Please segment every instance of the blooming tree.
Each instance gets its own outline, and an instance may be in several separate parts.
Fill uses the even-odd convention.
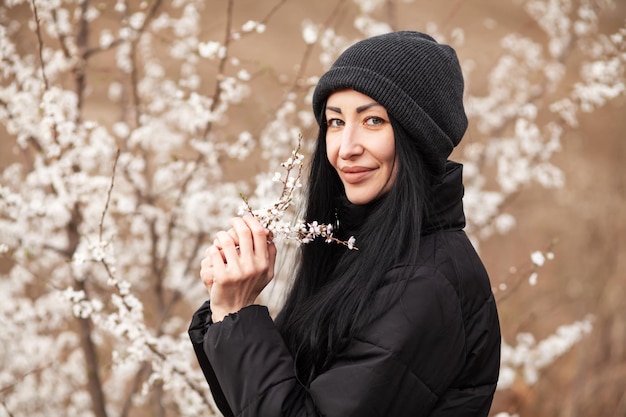
[[[390,11],[417,3],[407,0],[402,5],[387,1],[329,1],[329,18],[302,18],[299,33],[289,33],[302,55],[295,70],[280,70],[255,50],[288,2],[261,2],[252,19],[231,0],[210,2],[197,0],[92,2],[88,0],[7,0],[0,7],[0,135],[4,164],[0,179],[0,295],[0,416],[188,416],[217,414],[211,395],[195,360],[185,331],[190,315],[206,296],[196,271],[206,245],[242,208],[262,217],[270,214],[276,235],[304,240],[320,235],[332,242],[332,230],[298,223],[297,207],[299,170],[313,142],[315,125],[310,109],[311,93],[318,76],[346,46],[359,38],[393,30],[397,23]],[[502,54],[486,75],[473,72],[474,63],[463,49],[465,34],[462,28],[447,31],[433,24],[421,29],[458,47],[468,82],[467,111],[480,136],[461,148],[465,170],[467,226],[476,246],[494,235],[514,231],[515,219],[507,210],[507,204],[531,185],[563,187],[564,174],[552,161],[565,130],[576,129],[580,113],[594,111],[624,94],[625,29],[605,34],[598,23],[602,12],[611,8],[612,1],[529,0],[517,2],[545,33],[540,41],[514,32],[500,39]],[[521,377],[533,385],[544,369],[591,330],[592,318],[580,317],[579,321],[561,326],[553,336],[539,342],[529,333],[518,334],[516,346],[504,343],[500,389],[505,390]],[[552,248],[532,253],[528,268],[494,289],[502,302],[517,286],[536,283],[538,270],[555,255]],[[286,269],[261,297],[276,309],[289,277]],[[482,78],[488,84],[484,94],[473,93],[471,86]],[[574,74],[565,61],[575,53],[579,61]],[[286,238],[282,252],[289,258],[293,247]],[[349,16],[353,27],[346,27],[340,16]],[[299,134],[304,134],[303,155],[299,150]]]

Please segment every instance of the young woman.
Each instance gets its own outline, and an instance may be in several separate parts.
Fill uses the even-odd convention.
[[[272,278],[276,251],[268,232],[251,216],[231,220],[231,230],[219,232],[202,263],[201,276],[209,292],[209,300],[195,313],[189,331],[197,356],[220,411],[226,416],[488,416],[498,376],[500,353],[500,331],[496,308],[487,272],[464,232],[462,166],[447,159],[466,131],[467,121],[463,106],[463,78],[454,50],[421,33],[402,31],[366,39],[348,48],[321,78],[313,96],[313,111],[321,127],[308,181],[307,220],[338,224],[338,238],[356,237],[359,251],[320,241],[302,245],[299,266],[289,296],[276,321],[271,318],[266,307],[254,304],[255,298]]]

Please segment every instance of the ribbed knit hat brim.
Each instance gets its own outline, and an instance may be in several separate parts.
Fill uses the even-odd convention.
[[[439,44],[429,36],[418,32],[402,31],[369,38],[354,44],[341,54],[330,69],[320,78],[313,96],[313,110],[319,125],[325,123],[325,104],[328,97],[334,91],[351,88],[370,97],[386,108],[387,112],[397,120],[417,143],[426,163],[437,173],[443,172],[446,160],[455,146],[459,143],[467,128],[467,120],[463,105],[463,78],[455,51],[447,45]]]

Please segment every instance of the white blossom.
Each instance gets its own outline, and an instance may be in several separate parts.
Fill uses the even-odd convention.
[[[537,266],[543,266],[544,263],[546,259],[544,255],[541,251],[536,251],[531,254],[531,259],[533,264]]]
[[[313,22],[309,20],[302,21],[302,36],[306,44],[313,44],[317,41],[318,37],[318,28]]]
[[[265,48],[278,47],[269,36],[245,36],[277,30],[278,15],[252,16],[250,10],[235,8],[230,34],[222,31],[219,8],[194,0],[175,0],[159,8],[157,2],[102,2],[83,8],[74,0],[35,1],[9,0],[0,5],[0,130],[3,166],[0,175],[0,312],[0,387],[3,397],[0,414],[39,416],[93,415],[89,385],[103,388],[108,413],[120,412],[125,403],[158,405],[179,416],[216,415],[210,391],[195,361],[186,333],[188,314],[207,297],[197,274],[204,247],[236,212],[255,214],[273,233],[285,262],[295,262],[295,244],[319,239],[357,250],[356,236],[337,242],[332,225],[301,219],[306,158],[315,145],[316,120],[309,107],[318,78],[346,47],[362,37],[391,31],[382,0],[345,2],[339,18],[329,22],[293,15],[282,38],[304,42],[282,54],[295,62],[264,61]],[[422,27],[441,41],[457,45],[467,84],[465,102],[471,130],[458,159],[464,164],[466,230],[477,248],[491,236],[518,233],[514,197],[533,187],[566,187],[565,176],[555,156],[567,142],[563,138],[580,127],[581,114],[624,99],[625,28],[607,34],[599,14],[611,1],[523,0],[510,7],[526,10],[538,30],[530,35],[489,31],[488,41],[498,58],[493,65],[463,43],[474,37],[469,26],[455,28],[426,21]],[[518,336],[513,346],[503,343],[499,390],[516,382],[535,383],[546,368],[592,330],[590,319],[559,328],[554,335],[538,342],[532,332]],[[552,250],[531,253],[529,269],[510,269],[539,292],[538,269],[556,256]],[[276,312],[292,277],[276,277],[260,297]],[[89,381],[84,344],[90,341],[100,357],[93,365],[106,375],[99,381]],[[513,296],[514,283],[498,279],[493,288]],[[85,23],[90,35],[87,44],[80,44],[79,25]],[[401,13],[416,5],[406,0],[392,4]],[[487,29],[502,29],[494,19],[481,19]],[[300,132],[306,132],[299,151],[294,152]],[[142,383],[136,391],[128,392],[139,375]],[[91,330],[80,334],[80,324],[88,323]],[[39,28],[32,15],[32,6],[37,7]],[[306,54],[306,63],[293,54]],[[160,397],[151,396],[158,385]],[[282,267],[285,276],[294,268]],[[206,23],[219,20],[218,28]]]
[[[504,378],[499,381],[497,389],[507,389],[519,375],[519,371],[528,384],[535,384],[539,377],[539,372],[568,351],[586,335],[592,331],[592,325],[593,317],[588,317],[583,320],[558,327],[555,333],[541,341],[537,342],[534,336],[528,333],[518,333],[516,340],[516,346],[511,346],[503,341],[501,362],[502,368],[506,370],[503,374]]]

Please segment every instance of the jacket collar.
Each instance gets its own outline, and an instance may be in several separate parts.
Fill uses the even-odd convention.
[[[439,182],[434,185],[431,216],[425,220],[422,230],[422,234],[427,234],[439,230],[460,230],[464,228],[466,224],[463,207],[464,187],[462,181],[463,168],[462,164],[452,161],[447,161],[446,165],[446,169]]]
[[[446,164],[446,169],[438,182],[434,184],[433,189],[431,216],[423,221],[422,234],[428,234],[440,230],[460,230],[466,226],[462,200],[464,193],[464,188],[462,182],[462,164],[448,160]],[[380,203],[381,199],[365,205],[356,205],[349,202],[343,194],[338,200],[336,217],[337,221],[335,225],[336,230],[350,234],[356,232],[375,207]]]

